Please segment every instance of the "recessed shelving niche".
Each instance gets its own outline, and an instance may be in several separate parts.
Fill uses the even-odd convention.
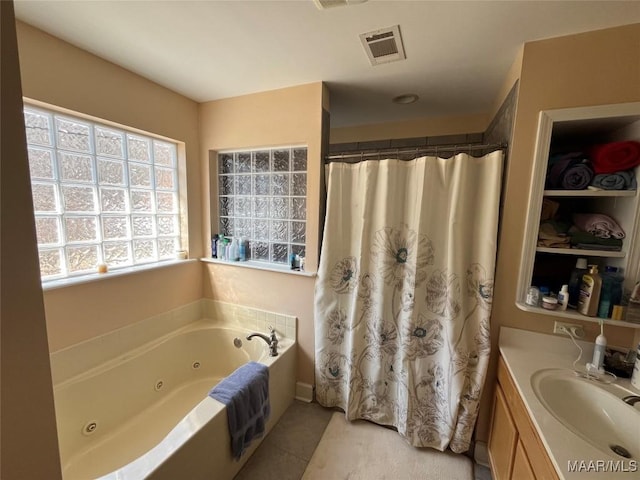
[[[606,264],[622,269],[625,278],[624,289],[630,291],[640,276],[640,204],[637,190],[544,190],[550,151],[578,151],[593,144],[627,140],[640,140],[640,102],[632,103],[540,111],[528,210],[518,283],[516,303],[519,308],[529,312],[588,321],[598,321],[597,317],[587,317],[573,310],[561,311],[551,311],[525,304],[526,292],[530,285],[548,284],[552,291],[557,292],[563,283],[567,283],[578,257],[586,257],[589,264],[597,264],[602,270]],[[549,198],[560,204],[566,211],[603,213],[613,217],[626,233],[621,251],[568,248],[538,247],[538,236],[543,202],[544,198]],[[640,329],[640,324],[616,320],[606,320],[612,324]],[[636,178],[640,180],[640,168],[636,167]]]

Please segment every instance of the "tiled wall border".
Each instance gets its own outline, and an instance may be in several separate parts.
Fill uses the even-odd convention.
[[[269,326],[273,326],[278,337],[285,337],[295,341],[297,332],[297,321],[296,317],[234,304],[208,299],[203,299],[203,313],[204,317],[223,323],[232,322],[243,328],[267,334],[269,330]]]
[[[57,384],[107,362],[115,359],[149,342],[168,334],[193,322],[204,319],[223,325],[234,324],[240,327],[264,333],[268,332],[268,327],[273,325],[279,338],[285,337],[296,341],[296,317],[203,298],[164,313],[147,318],[132,324],[51,353],[51,364],[53,384]]]

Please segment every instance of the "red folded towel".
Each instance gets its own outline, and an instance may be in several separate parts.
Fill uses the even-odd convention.
[[[634,141],[622,141],[592,146],[589,152],[594,170],[596,174],[611,173],[630,169],[640,164],[640,142]]]

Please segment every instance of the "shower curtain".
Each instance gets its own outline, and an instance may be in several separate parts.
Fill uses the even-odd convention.
[[[327,211],[315,297],[316,393],[319,404],[343,408],[348,420],[365,419],[383,425],[393,426],[414,446],[461,452],[468,450],[476,418],[489,358],[489,320],[491,311],[503,153],[498,150],[479,159],[462,153],[448,159],[423,157],[408,161],[393,160],[367,161],[355,164],[331,163],[327,166]]]

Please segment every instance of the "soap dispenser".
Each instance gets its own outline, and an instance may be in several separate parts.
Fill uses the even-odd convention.
[[[602,284],[601,278],[599,274],[597,265],[589,265],[589,272],[582,275],[578,305],[578,311],[583,314],[592,317],[596,316],[598,310],[600,293]]]

